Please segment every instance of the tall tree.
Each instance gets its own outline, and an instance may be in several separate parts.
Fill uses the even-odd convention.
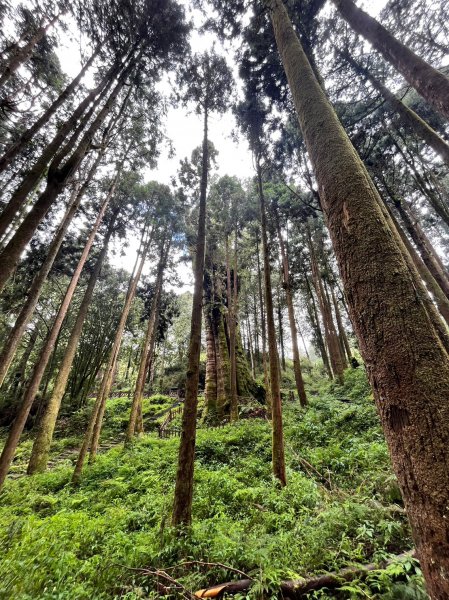
[[[208,144],[208,120],[211,113],[224,111],[227,107],[229,93],[232,86],[232,76],[225,60],[213,52],[202,55],[195,55],[182,76],[181,83],[185,88],[185,100],[194,102],[197,113],[203,115],[203,135],[200,190],[199,188],[199,198],[198,228],[194,258],[194,287],[185,399],[182,420],[182,430],[178,460],[172,519],[173,526],[190,525],[192,510],[194,465],[200,352],[203,284],[206,236],[206,205],[209,163]]]
[[[292,26],[284,4],[279,0],[271,0],[270,11],[276,41],[287,76],[298,118],[315,172],[325,213],[345,290],[351,317],[373,389],[394,467],[412,526],[417,551],[431,598],[441,600],[449,594],[448,470],[446,466],[449,462],[449,408],[447,401],[449,390],[449,358],[445,339],[435,323],[418,275],[405,256],[405,248],[384,217],[377,192],[318,82]],[[432,439],[431,447],[421,441]]]

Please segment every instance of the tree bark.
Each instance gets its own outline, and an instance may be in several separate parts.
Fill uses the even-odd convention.
[[[5,480],[21,435],[44,374],[48,362],[52,353],[62,325],[67,313],[83,268],[102,220],[110,199],[109,194],[103,203],[99,213],[89,235],[81,256],[65,294],[52,327],[45,341],[43,349],[33,371],[32,377],[26,390],[16,418],[11,428],[0,459],[0,489]]]
[[[281,230],[278,215],[276,210],[275,216],[276,220],[276,224],[280,247],[282,262],[283,284],[286,296],[286,301],[288,312],[292,343],[293,357],[293,366],[295,377],[295,382],[299,400],[302,407],[306,407],[308,403],[301,370],[298,343],[298,333],[295,319],[293,297],[290,275],[288,256]]]
[[[234,290],[232,290],[231,277],[231,269],[229,251],[229,237],[227,233],[225,242],[226,250],[227,300],[227,320],[229,336],[229,350],[230,372],[230,421],[238,420],[237,374],[236,359],[236,300],[236,291],[235,287],[237,283],[236,270],[236,262],[234,266],[233,278]]]
[[[257,175],[261,222],[262,246],[264,266],[265,301],[267,326],[271,392],[272,428],[272,460],[273,474],[280,482],[281,486],[286,486],[286,480],[282,412],[280,385],[279,359],[277,349],[272,292],[266,217],[265,201],[263,189],[261,164],[258,156],[257,161]]]
[[[78,74],[62,92],[58,97],[38,119],[34,124],[21,134],[18,140],[11,144],[0,158],[0,173],[6,170],[14,159],[27,145],[33,138],[50,120],[59,108],[65,101],[69,97],[74,93],[83,77],[98,55],[100,50],[100,46],[98,46],[91,55],[88,60],[83,66]]]
[[[192,511],[194,464],[195,452],[199,373],[199,366],[201,343],[201,324],[206,235],[206,207],[209,159],[208,154],[208,110],[206,105],[204,112],[204,131],[202,149],[202,161],[197,240],[196,245],[194,275],[195,275],[188,361],[188,368],[186,376],[186,390],[182,422],[182,428],[178,459],[172,518],[172,525],[177,526],[183,525],[188,527],[191,523]]]
[[[32,237],[36,229],[65,186],[70,177],[74,174],[84,158],[94,136],[114,104],[118,94],[124,85],[125,71],[120,78],[105,104],[89,127],[71,156],[61,168],[53,170],[51,164],[49,170],[46,189],[40,196],[11,239],[0,254],[1,267],[0,272],[0,291],[2,290],[15,268],[20,256]]]
[[[262,363],[264,375],[264,382],[266,394],[268,414],[271,416],[271,394],[266,352],[266,324],[264,311],[261,268],[260,263],[259,241],[257,236],[256,238],[256,250],[257,266],[258,286],[259,300],[261,315],[261,325],[262,347]]]
[[[343,383],[344,377],[344,363],[337,334],[334,323],[330,305],[326,297],[320,270],[309,227],[307,225],[307,235],[311,261],[313,283],[315,288],[323,321],[324,333],[328,348],[330,361],[334,377],[336,378],[339,383]]]
[[[112,347],[109,354],[107,365],[104,372],[102,380],[89,420],[72,478],[72,483],[76,485],[80,481],[85,460],[90,446],[91,457],[90,462],[94,461],[96,456],[103,418],[107,399],[109,395],[125,326],[143,268],[148,251],[152,241],[152,237],[146,227],[143,232],[136,263],[129,281],[128,289],[122,313],[117,328]]]
[[[104,239],[102,248],[88,282],[77,316],[75,323],[69,338],[52,393],[51,397],[45,409],[45,413],[40,420],[38,432],[33,445],[27,471],[29,475],[46,470],[51,444],[55,427],[61,404],[65,391],[78,344],[91,302],[94,289],[107,253],[108,244],[113,232],[115,219],[112,219]],[[116,179],[110,192],[112,198],[116,183]]]
[[[343,325],[341,314],[337,299],[335,295],[334,290],[332,285],[330,285],[331,296],[337,323],[337,327],[343,350],[343,354],[346,354],[347,361],[351,361],[352,356],[349,343],[344,326]]]
[[[354,30],[368,40],[377,51],[381,53],[385,60],[392,64],[429,104],[442,114],[449,119],[449,79],[441,72],[431,66],[398,40],[384,27],[377,21],[355,5],[352,0],[333,0],[340,14]]]
[[[384,98],[399,116],[402,123],[410,130],[423,140],[441,157],[445,164],[449,166],[449,144],[425,121],[420,116],[407,106],[379,80],[370,73],[369,69],[364,68],[360,65],[349,55],[343,55],[344,59],[351,65],[354,70],[368,80],[371,84]]]
[[[291,24],[285,6],[278,0],[273,0],[271,16],[277,43],[288,79],[299,121],[318,182],[320,196],[335,251],[352,321],[374,393],[383,428],[408,515],[429,594],[435,600],[443,600],[449,596],[449,415],[449,357],[427,308],[426,290],[419,281],[419,275],[405,258],[406,250],[396,233],[392,230],[381,209],[378,193],[314,76]]]
[[[141,359],[132,402],[129,422],[125,436],[125,446],[129,446],[134,438],[139,408],[142,404],[144,386],[148,368],[153,357],[154,348],[155,344],[158,315],[162,290],[164,272],[166,267],[169,252],[171,244],[171,240],[165,241],[165,238],[162,242],[161,253],[157,270],[154,295],[151,306],[150,315],[141,354]]]
[[[35,47],[45,36],[50,28],[59,20],[61,13],[59,13],[52,18],[45,26],[40,26],[36,32],[24,46],[20,48],[13,54],[8,62],[5,66],[3,72],[0,77],[0,88],[4,86],[7,81],[12,77],[19,67],[29,59],[32,54]]]

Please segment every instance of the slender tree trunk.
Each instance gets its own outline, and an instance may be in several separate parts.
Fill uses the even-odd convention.
[[[159,308],[162,289],[164,272],[166,267],[171,241],[166,242],[164,238],[161,245],[161,253],[157,270],[154,295],[151,307],[147,330],[142,349],[139,371],[136,382],[130,414],[130,418],[125,436],[125,446],[129,446],[134,438],[139,408],[142,404],[144,386],[147,373],[147,369],[153,357]]]
[[[281,486],[286,486],[286,480],[282,412],[280,386],[279,359],[277,349],[272,292],[266,217],[265,201],[263,189],[261,166],[259,156],[257,159],[257,174],[261,221],[262,247],[264,267],[265,301],[267,325],[269,357],[271,393],[272,425],[272,460],[273,474],[280,482]]]
[[[5,247],[0,254],[1,267],[0,272],[0,292],[15,269],[20,256],[32,237],[36,229],[69,180],[83,160],[95,134],[102,124],[113,105],[124,83],[124,75],[123,73],[107,101],[83,137],[71,156],[61,168],[53,172],[51,164],[48,176],[47,186],[21,224],[12,238]]]
[[[310,357],[305,340],[300,327],[298,325],[297,328],[299,334],[301,338],[305,353],[308,360],[310,361]]]
[[[78,74],[60,94],[58,97],[36,121],[36,122],[21,134],[18,140],[11,144],[0,159],[0,173],[6,170],[6,169],[20,152],[25,149],[34,136],[46,125],[55,114],[59,107],[74,93],[85,74],[91,66],[99,53],[100,47],[98,46],[87,61],[83,66]]]
[[[399,116],[401,121],[405,126],[428,144],[442,159],[449,167],[449,144],[425,121],[422,118],[406,105],[367,69],[358,64],[348,53],[342,56],[352,67],[357,72],[367,79],[375,89],[379,92],[392,108]]]
[[[0,215],[0,237],[4,236],[8,228],[13,221],[16,214],[26,202],[29,195],[36,187],[43,176],[48,164],[55,154],[61,147],[70,132],[75,132],[71,137],[70,147],[72,148],[76,142],[76,138],[87,124],[95,109],[106,94],[113,80],[108,80],[106,75],[101,81],[84,99],[78,106],[67,121],[59,128],[51,141],[44,149],[39,157],[25,176]]]
[[[52,353],[62,325],[67,313],[83,268],[102,220],[110,199],[109,194],[105,199],[87,240],[82,254],[66,292],[52,327],[49,332],[33,372],[31,380],[26,390],[16,418],[11,428],[0,459],[0,488],[5,480],[21,435],[44,374],[47,365]]]
[[[443,600],[449,596],[449,467],[449,357],[427,308],[426,289],[420,284],[418,274],[405,258],[406,250],[383,214],[378,193],[314,76],[291,24],[285,6],[278,0],[273,0],[271,16],[278,46],[289,83],[301,128],[315,172],[325,216],[328,224],[352,320],[373,390],[390,453],[412,528],[413,536],[430,597],[434,600]]]
[[[264,375],[264,383],[266,392],[268,413],[271,417],[271,393],[266,352],[266,324],[264,310],[262,286],[262,279],[260,263],[259,241],[257,237],[256,240],[256,251],[257,263],[258,285],[259,299],[261,314],[261,324],[262,346],[262,363]]]
[[[204,315],[206,346],[206,363],[205,386],[205,399],[208,417],[215,416],[217,409],[217,370],[216,347],[216,338],[215,334],[216,330],[214,319],[216,313],[215,280],[216,275],[210,253],[206,251],[204,281]]]
[[[204,113],[204,133],[202,151],[202,166],[200,190],[199,213],[194,272],[195,276],[188,361],[188,368],[186,376],[186,390],[182,422],[182,430],[179,451],[174,498],[172,521],[173,526],[190,525],[192,516],[193,482],[196,435],[197,404],[199,375],[199,364],[201,344],[202,302],[206,235],[206,204],[209,160],[208,153],[208,111],[206,106]]]
[[[351,361],[352,356],[348,339],[345,329],[343,325],[341,314],[337,299],[335,295],[334,290],[332,285],[330,285],[331,295],[333,305],[336,318],[338,331],[341,342],[343,347],[343,351],[347,358],[347,361]]]
[[[353,29],[371,43],[376,50],[381,53],[385,60],[392,64],[417,91],[438,111],[449,119],[449,79],[441,72],[431,66],[398,40],[384,27],[377,21],[355,5],[352,0],[333,0],[342,17],[346,20]]]
[[[226,234],[225,246],[226,244],[226,262],[227,284],[227,299],[228,311],[227,318],[229,337],[229,350],[230,372],[230,420],[234,421],[238,419],[237,375],[236,360],[236,324],[235,303],[236,295],[232,293],[230,256],[229,247],[229,236]],[[234,274],[233,281],[236,285],[236,276],[235,269],[236,265],[234,263]]]
[[[404,245],[411,257],[414,264],[415,265],[420,276],[425,283],[428,290],[433,297],[440,313],[446,322],[446,323],[449,328],[449,301],[448,299],[411,243],[394,215],[387,204],[384,201],[384,205]]]
[[[21,65],[25,63],[31,56],[37,44],[46,36],[47,32],[60,18],[61,14],[57,14],[44,26],[39,27],[36,32],[24,46],[20,48],[17,48],[17,51],[13,53],[11,57],[4,67],[3,72],[0,77],[0,88],[4,86],[7,81],[11,78]]]
[[[3,383],[13,358],[28,324],[32,317],[44,284],[50,271],[61,245],[66,232],[75,214],[81,200],[80,187],[76,186],[69,201],[67,209],[50,245],[46,256],[39,271],[34,278],[23,306],[12,329],[11,330],[5,343],[0,358],[0,387]]]
[[[326,297],[322,279],[309,227],[307,225],[307,230],[308,242],[311,260],[313,282],[317,296],[323,321],[325,338],[328,348],[330,360],[334,377],[341,383],[343,383],[344,375],[344,364],[338,337],[333,320],[331,308],[329,303]]]
[[[255,362],[255,354],[253,345],[252,340],[253,340],[253,336],[251,328],[249,315],[249,311],[248,310],[246,317],[247,326],[248,342],[248,349],[250,358],[251,368],[251,372],[254,379],[256,377]]]
[[[124,306],[116,332],[114,341],[111,349],[109,353],[108,363],[103,374],[102,380],[89,420],[72,478],[72,483],[76,485],[80,481],[85,460],[89,447],[94,448],[94,429],[95,431],[96,440],[95,455],[97,450],[100,431],[105,408],[106,400],[110,390],[116,362],[121,343],[122,335],[144,264],[151,242],[151,236],[145,226],[142,237],[136,261],[130,279]],[[96,426],[99,422],[100,427]]]
[[[28,474],[45,471],[47,464],[55,426],[71,369],[82,330],[91,302],[94,289],[107,253],[108,244],[113,232],[115,218],[110,224],[103,242],[103,246],[90,277],[78,313],[75,323],[69,338],[52,393],[44,414],[40,420],[38,432],[34,442],[28,466]]]
[[[280,247],[282,262],[283,284],[286,296],[286,301],[288,312],[291,336],[293,356],[293,366],[295,377],[296,388],[301,406],[305,407],[308,403],[301,370],[298,343],[298,333],[295,319],[294,310],[293,295],[291,283],[288,256],[281,230],[278,215],[276,210],[275,218]]]
[[[281,301],[281,293],[280,286],[277,286],[277,306],[278,326],[279,336],[280,358],[281,358],[280,363],[282,371],[286,371],[285,353],[284,346],[284,338],[283,323]]]
[[[413,241],[416,245],[423,261],[436,281],[449,300],[449,281],[447,273],[444,267],[432,245],[422,229],[417,219],[411,215],[405,203],[395,200],[395,206],[398,212],[401,217],[405,227]]]
[[[318,312],[310,281],[306,273],[304,273],[309,299],[308,309],[310,320],[315,331],[317,343],[321,356],[325,370],[327,373],[330,380],[332,380],[333,376],[328,355],[325,344],[320,324]]]

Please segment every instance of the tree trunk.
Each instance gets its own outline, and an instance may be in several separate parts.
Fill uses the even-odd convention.
[[[395,199],[395,207],[401,217],[405,227],[413,241],[417,247],[423,261],[434,278],[448,299],[449,299],[449,280],[445,269],[432,245],[422,229],[417,219],[411,215],[405,203]]]
[[[300,124],[318,182],[321,201],[329,228],[353,324],[371,383],[391,457],[411,524],[417,550],[429,594],[435,600],[443,600],[449,596],[449,403],[449,358],[427,309],[426,291],[420,283],[418,274],[405,258],[406,251],[399,237],[393,232],[380,207],[381,200],[365,169],[314,76],[291,24],[285,6],[278,0],[272,0],[272,19],[276,39],[289,83]]]
[[[110,223],[104,239],[102,249],[97,259],[82,300],[75,323],[69,338],[52,393],[44,414],[40,420],[38,432],[34,442],[27,470],[28,474],[45,471],[47,464],[53,435],[63,396],[67,387],[67,383],[79,340],[81,336],[82,330],[91,302],[94,289],[107,253],[108,244],[113,232],[115,218]],[[112,189],[111,196],[114,194]]]
[[[282,262],[283,285],[286,296],[286,302],[288,311],[293,353],[293,366],[295,377],[295,382],[299,400],[302,407],[307,406],[308,402],[301,370],[298,343],[298,333],[295,319],[294,310],[293,295],[290,276],[288,257],[280,226],[277,209],[275,214],[276,224],[280,247]]]
[[[112,384],[112,380],[121,343],[123,332],[144,264],[151,242],[152,238],[146,226],[142,232],[142,237],[135,264],[130,279],[124,306],[117,328],[113,344],[109,354],[108,362],[103,375],[102,380],[89,420],[72,478],[72,483],[76,485],[80,481],[86,456],[90,446],[93,451],[92,458],[94,459],[98,446],[99,437],[107,398]]]
[[[371,43],[376,50],[381,53],[385,60],[392,64],[429,104],[442,114],[449,119],[449,79],[441,72],[431,66],[398,40],[384,27],[377,21],[355,5],[352,0],[333,0],[342,17],[346,20],[353,29]]]
[[[266,324],[264,310],[262,286],[262,279],[260,263],[259,241],[257,236],[256,238],[256,251],[257,265],[258,285],[259,299],[261,315],[261,325],[262,347],[262,363],[264,375],[264,383],[266,392],[267,406],[268,413],[271,417],[271,393],[266,354]]]
[[[350,55],[346,54],[342,57],[351,65],[354,70],[368,80],[371,84],[384,98],[397,113],[405,126],[423,140],[441,157],[445,164],[449,166],[449,144],[431,127],[417,114],[407,106],[380,81],[372,75],[369,70],[359,65]]]
[[[324,291],[323,283],[316,254],[309,227],[307,225],[307,237],[310,254],[313,280],[323,321],[324,329],[324,333],[329,353],[330,361],[334,377],[341,383],[343,383],[344,377],[344,364],[339,341],[333,319],[331,308]]]
[[[69,97],[73,94],[87,71],[91,66],[98,55],[100,50],[100,46],[98,46],[84,65],[78,74],[60,94],[58,97],[37,120],[37,121],[20,135],[19,139],[9,146],[0,159],[0,173],[6,170],[6,169],[20,152],[25,149],[28,144],[33,138],[50,120],[59,108],[65,101]]]
[[[440,313],[446,322],[446,323],[449,328],[449,301],[448,299],[420,257],[387,204],[384,203],[384,205],[404,245],[411,257],[415,265],[420,276],[425,283],[430,294],[432,295]]]
[[[230,373],[230,421],[238,420],[238,408],[237,385],[236,352],[236,307],[235,303],[236,297],[236,291],[234,286],[234,294],[232,293],[231,274],[231,269],[229,251],[229,237],[227,234],[225,239],[226,249],[227,299],[227,320],[229,336],[229,351]],[[234,264],[233,283],[236,287],[236,264]]]
[[[135,432],[139,408],[142,404],[144,386],[148,368],[153,357],[159,308],[163,282],[163,277],[167,262],[171,243],[171,239],[166,243],[164,238],[161,244],[161,253],[156,277],[154,295],[151,306],[149,321],[142,349],[138,376],[136,382],[130,414],[129,422],[125,436],[125,446],[129,446],[132,442]]]
[[[0,489],[4,482],[33,402],[37,393],[48,362],[52,353],[62,325],[67,313],[83,268],[86,261],[110,199],[109,194],[105,199],[87,240],[81,256],[66,292],[52,327],[46,339],[39,358],[34,368],[31,380],[25,392],[20,409],[10,431],[0,459]]]
[[[102,124],[113,105],[119,92],[124,84],[125,71],[120,78],[105,104],[81,140],[71,156],[61,168],[53,171],[50,164],[47,186],[21,224],[12,238],[5,247],[0,254],[1,267],[0,272],[0,292],[15,269],[20,256],[32,237],[36,229],[69,180],[83,160],[95,134]]]
[[[60,18],[61,14],[57,14],[50,20],[46,26],[40,26],[36,32],[22,48],[18,48],[16,52],[11,57],[5,66],[2,74],[0,77],[0,88],[4,86],[7,81],[11,78],[21,65],[25,63],[31,56],[36,45],[44,38],[48,31]]]
[[[309,279],[306,273],[304,273],[308,293],[310,301],[307,306],[310,320],[315,332],[317,343],[323,363],[324,368],[327,373],[330,380],[332,380],[333,376],[328,355],[325,344],[320,324],[318,312],[316,305],[315,300]]]
[[[16,214],[24,203],[26,203],[28,196],[36,187],[44,174],[48,164],[55,154],[61,147],[70,132],[76,131],[71,138],[71,148],[77,139],[73,139],[75,135],[79,135],[84,127],[103,98],[106,94],[112,82],[105,76],[101,81],[84,99],[78,106],[67,121],[58,129],[53,139],[43,150],[40,156],[26,174],[19,186],[14,192],[10,200],[0,215],[0,238],[4,235],[11,224]]]
[[[351,361],[352,356],[349,343],[344,326],[343,325],[341,314],[337,299],[335,295],[334,290],[332,285],[330,285],[331,295],[333,305],[336,318],[338,331],[342,346],[343,350],[343,354],[346,354],[347,361]]]
[[[196,434],[197,404],[199,376],[199,366],[201,343],[202,300],[203,290],[206,234],[206,206],[209,162],[208,155],[208,111],[206,107],[204,111],[204,132],[202,150],[202,163],[197,240],[196,247],[194,272],[195,276],[188,361],[188,368],[186,376],[186,390],[182,422],[182,430],[179,451],[172,519],[172,525],[177,526],[191,524],[192,510],[194,465]]]
[[[262,247],[264,267],[265,301],[267,325],[269,358],[270,372],[271,396],[272,424],[272,460],[273,474],[280,482],[281,486],[286,486],[286,480],[282,412],[280,385],[279,360],[277,349],[271,281],[266,216],[265,202],[262,179],[262,173],[259,156],[257,159],[257,174],[261,221]]]

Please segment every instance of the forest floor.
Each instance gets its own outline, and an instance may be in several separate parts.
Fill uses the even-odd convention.
[[[0,498],[0,599],[85,600],[159,598],[157,579],[132,568],[167,569],[188,561],[219,563],[242,571],[256,580],[251,595],[274,597],[280,580],[315,575],[344,567],[380,561],[413,548],[409,529],[363,368],[347,372],[344,386],[331,384],[314,375],[306,381],[311,406],[304,412],[296,402],[284,402],[285,434],[288,485],[282,490],[271,474],[271,426],[265,419],[249,419],[218,429],[199,428],[198,437],[192,529],[181,535],[169,526],[179,438],[159,439],[154,428],[126,452],[121,443],[104,451],[93,465],[86,468],[82,482],[76,489],[70,485],[73,457],[68,456],[47,473],[8,481]],[[366,581],[349,582],[335,595],[323,591],[310,598],[337,598],[427,599],[417,562],[410,558],[372,573]],[[170,574],[191,591],[240,577],[224,567],[191,565],[170,570]],[[125,426],[129,400],[113,398],[108,409],[105,439],[118,441]],[[145,402],[146,421],[172,404],[172,398],[158,396]],[[58,438],[53,457],[80,443],[73,429]],[[22,444],[15,466],[16,474],[22,470],[31,445],[30,439]]]

